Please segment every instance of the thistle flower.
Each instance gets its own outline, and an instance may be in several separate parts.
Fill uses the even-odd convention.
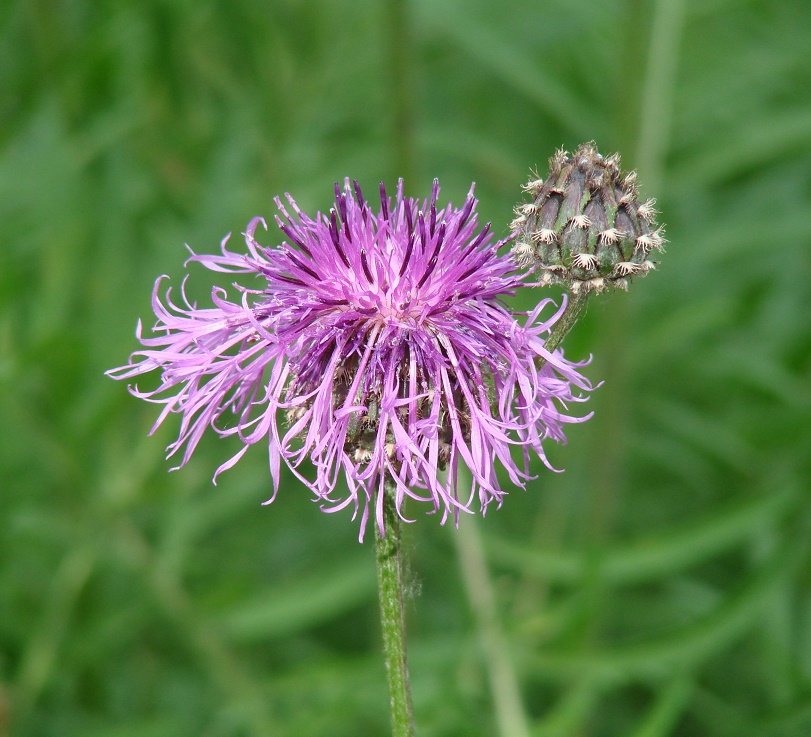
[[[656,222],[655,200],[640,200],[635,172],[622,173],[618,153],[603,159],[592,142],[581,145],[572,155],[560,150],[549,160],[549,173],[545,181],[535,176],[523,187],[533,200],[518,206],[511,228],[517,236],[512,250],[520,264],[539,269],[541,284],[563,284],[575,293],[601,292],[608,286],[627,288],[630,279],[635,276],[643,276],[657,264],[648,257],[653,250],[662,250],[664,244],[663,229]]]
[[[538,316],[551,300],[542,301],[521,326],[500,300],[520,286],[508,256],[497,253],[505,241],[494,242],[489,223],[479,231],[472,186],[462,209],[437,209],[438,183],[424,203],[404,197],[401,179],[393,203],[381,184],[379,212],[365,200],[357,183],[342,188],[336,184],[334,208],[311,219],[287,196],[288,206],[275,199],[280,215],[275,219],[286,240],[273,249],[257,243],[256,232],[266,221],[254,218],[244,234],[248,253],[231,252],[223,239],[220,255],[193,255],[188,259],[216,272],[249,274],[261,279],[258,289],[235,285],[242,298],[231,301],[222,287],[212,289],[212,307],[202,308],[189,301],[181,287],[181,304],[160,295],[164,277],[157,279],[152,299],[157,337],[143,337],[140,321],[136,333],[144,348],[132,354],[129,364],[107,372],[115,379],[129,379],[160,370],[160,385],[152,390],[129,387],[135,396],[164,405],[152,432],[173,412],[181,416],[179,437],[166,450],[186,464],[208,426],[223,437],[237,436],[243,447],[217,469],[215,476],[234,465],[251,446],[261,441],[268,443],[273,492],[269,504],[278,491],[282,460],[331,512],[351,505],[360,516],[361,540],[372,508],[383,534],[383,484],[392,483],[398,513],[403,516],[403,502],[409,497],[455,519],[478,497],[482,511],[494,500],[499,506],[504,495],[495,470],[499,463],[512,483],[521,487],[528,478],[529,448],[548,464],[541,444],[546,438],[565,442],[563,424],[585,420],[566,414],[566,403],[585,399],[574,390],[592,388],[562,353],[545,351],[543,338],[563,310],[542,321]],[[455,482],[460,462],[469,467],[474,483],[463,498]],[[523,463],[519,466],[510,454],[513,444],[523,449]],[[314,471],[306,477],[301,466],[309,458]]]

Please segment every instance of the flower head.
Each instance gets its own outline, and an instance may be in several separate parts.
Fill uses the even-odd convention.
[[[381,184],[378,211],[346,180],[328,214],[309,218],[288,194],[275,221],[287,239],[274,249],[260,245],[254,236],[263,219],[252,219],[245,234],[247,254],[230,251],[224,238],[220,255],[193,255],[189,258],[213,271],[254,275],[261,281],[257,289],[234,285],[242,298],[232,301],[220,286],[212,289],[212,307],[200,308],[181,291],[182,304],[174,302],[169,289],[161,299],[162,276],[155,284],[152,301],[157,320],[153,337],[138,336],[144,348],[133,354],[129,364],[108,372],[117,380],[161,371],[160,385],[152,391],[131,387],[132,394],[164,406],[153,430],[172,412],[181,415],[179,438],[168,447],[169,456],[179,452],[184,466],[208,426],[222,436],[237,436],[243,447],[216,472],[232,467],[250,446],[262,440],[268,444],[275,498],[283,460],[330,512],[351,505],[361,516],[361,539],[372,508],[382,531],[383,484],[392,483],[400,515],[406,498],[427,502],[434,511],[457,518],[478,495],[482,509],[505,496],[495,472],[499,464],[514,485],[524,486],[531,448],[546,462],[542,440],[564,441],[563,423],[585,420],[566,414],[566,402],[582,400],[573,387],[589,391],[590,385],[561,353],[545,351],[543,337],[561,313],[539,322],[546,300],[521,325],[501,301],[521,284],[508,256],[500,255],[488,225],[479,230],[472,187],[462,208],[437,209],[438,183],[424,203],[403,196],[402,180],[392,201]],[[468,466],[474,482],[463,498],[455,482],[459,463]],[[514,444],[524,451],[520,467],[510,452]],[[305,476],[302,465],[309,458],[315,470]]]
[[[532,197],[532,202],[519,205],[511,228],[517,236],[513,251],[518,262],[538,270],[541,284],[562,284],[574,293],[600,292],[611,286],[627,289],[630,279],[646,275],[657,263],[649,258],[652,250],[662,251],[665,241],[662,227],[656,223],[655,199],[641,201],[634,171],[622,173],[618,154],[604,158],[598,152],[594,142],[582,144],[572,155],[565,151],[558,151],[549,161],[549,174],[544,182],[535,175],[522,189]]]

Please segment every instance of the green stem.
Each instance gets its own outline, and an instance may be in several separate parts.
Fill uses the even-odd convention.
[[[455,542],[466,591],[475,618],[476,626],[485,661],[493,702],[498,736],[503,737],[528,737],[531,733],[529,723],[522,702],[518,679],[507,641],[500,623],[495,593],[476,516],[462,520],[458,530],[453,531],[453,538]],[[465,475],[460,471],[460,479]]]
[[[567,306],[561,318],[557,321],[544,346],[548,351],[552,352],[559,347],[565,337],[573,327],[583,310],[588,300],[589,292],[585,290],[581,292],[569,294]],[[540,360],[539,364],[542,365],[544,362]]]
[[[412,181],[415,171],[414,110],[415,110],[412,77],[412,36],[409,3],[405,0],[388,0],[385,27],[388,69],[390,115],[392,116],[390,149],[392,154],[392,172],[395,179],[403,178],[407,188]]]
[[[383,511],[385,538],[375,523],[375,540],[380,608],[384,653],[390,697],[393,737],[414,737],[413,712],[407,663],[401,554],[401,520],[396,509],[393,489],[387,486],[384,498]]]

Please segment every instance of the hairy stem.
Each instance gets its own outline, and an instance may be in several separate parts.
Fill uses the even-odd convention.
[[[375,540],[380,608],[384,653],[389,690],[393,737],[414,737],[413,712],[408,671],[404,615],[404,606],[401,553],[401,520],[396,510],[393,488],[386,486],[383,511],[385,538],[375,523]]]

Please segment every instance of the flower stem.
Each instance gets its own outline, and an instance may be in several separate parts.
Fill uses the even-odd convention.
[[[380,608],[384,653],[390,697],[393,737],[414,737],[413,712],[407,663],[401,554],[401,520],[396,510],[393,489],[387,486],[383,502],[385,538],[375,524],[375,540]]]
[[[462,520],[458,530],[452,531],[465,587],[474,617],[489,679],[499,737],[529,737],[531,732],[527,716],[522,702],[518,679],[507,641],[500,623],[495,593],[477,520],[475,516]],[[460,470],[459,476],[467,488],[472,482],[469,472]]]
[[[550,353],[559,347],[565,337],[574,325],[582,312],[588,300],[589,294],[587,290],[576,293],[572,293],[568,295],[568,299],[567,306],[563,314],[554,327],[544,345],[544,346]]]

